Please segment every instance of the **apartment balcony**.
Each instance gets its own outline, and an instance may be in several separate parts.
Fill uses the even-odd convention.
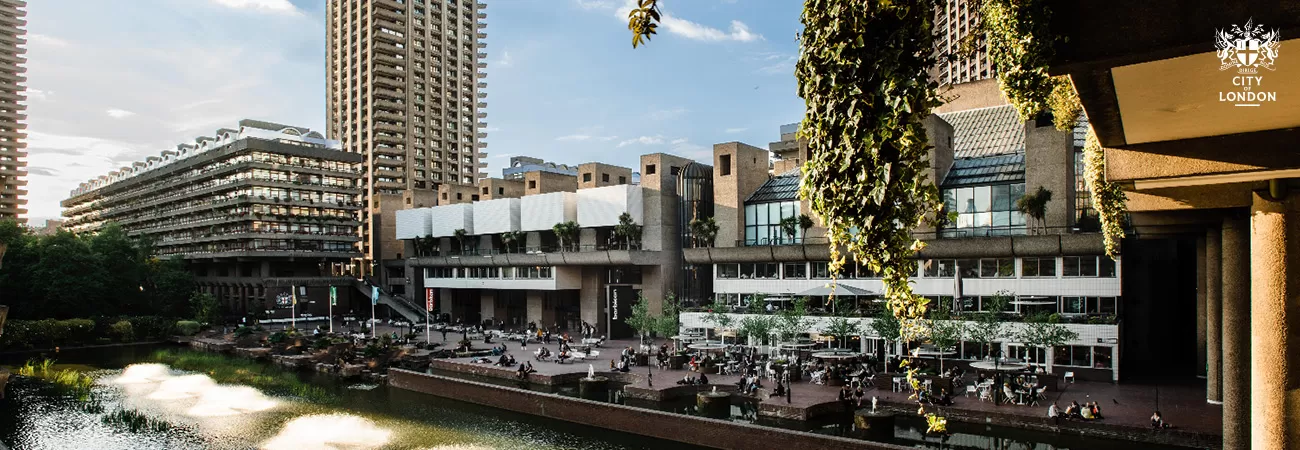
[[[401,105],[403,100],[405,99],[405,90],[392,88],[383,86],[376,86],[372,89],[372,93],[376,98],[383,99],[387,99],[389,103],[395,103]]]
[[[374,187],[384,189],[405,189],[406,187],[405,183],[400,182],[386,181],[378,181],[374,183]]]
[[[377,154],[389,155],[396,156],[406,156],[406,149],[395,146],[385,145],[375,145],[372,150]]]
[[[479,139],[483,139],[488,137],[488,134],[486,133],[477,133],[476,136]]]
[[[486,142],[480,141],[476,143],[476,147],[480,149],[483,149],[488,147],[488,143]]]
[[[380,131],[384,131],[394,133],[405,133],[406,129],[405,126],[399,123],[385,122],[374,122],[374,129]]]
[[[406,116],[402,113],[384,109],[376,109],[373,114],[374,119],[390,122],[403,123],[406,121]]]
[[[394,167],[382,166],[376,165],[374,172],[376,176],[398,178],[405,178],[406,176],[405,171]]]
[[[479,39],[486,39],[488,35],[487,33],[483,32],[480,32],[476,33],[476,38]]]
[[[476,95],[478,99],[483,99],[487,97],[487,93],[485,92],[480,92]]]
[[[374,68],[374,73],[382,75],[388,75],[394,77],[404,77],[406,74],[405,70],[398,66],[394,66],[386,64],[376,64]]]
[[[406,62],[404,58],[401,58],[396,55],[378,52],[373,57],[376,63],[382,63],[397,66],[405,66]],[[376,64],[378,68],[380,65]]]
[[[476,17],[479,19],[485,19],[487,18],[487,14],[483,12],[480,12],[476,14]]]
[[[405,43],[406,39],[405,34],[398,30],[390,28],[384,29],[376,26],[373,33],[373,37],[377,40],[393,43]]]
[[[483,49],[487,47],[487,43],[485,42],[478,42],[475,46],[479,49]]]
[[[483,159],[488,157],[488,154],[485,152],[478,152],[477,155],[478,158]]]
[[[373,163],[376,167],[381,166],[387,166],[391,167],[404,168],[406,165],[406,161],[401,158],[392,158],[386,157],[382,158],[376,157]]]
[[[375,17],[387,19],[395,21],[400,21],[405,19],[405,15],[400,8],[402,7],[392,0],[380,0],[372,6]]]
[[[383,144],[401,145],[405,143],[404,135],[400,134],[379,133],[375,133],[373,138],[376,143]],[[405,155],[404,150],[400,154]],[[376,146],[378,149],[380,146]]]
[[[405,87],[405,82],[402,80],[385,76],[375,75],[373,79],[372,83],[377,86],[392,88],[396,89]]]
[[[477,84],[476,82],[476,87],[480,89],[484,89],[488,87],[488,84],[485,82],[478,82]]]
[[[488,104],[485,102],[479,102],[476,104],[476,108],[479,109],[483,109],[487,108]]]
[[[476,54],[477,58],[481,59],[485,59],[488,57],[487,53],[483,52],[480,52]]]

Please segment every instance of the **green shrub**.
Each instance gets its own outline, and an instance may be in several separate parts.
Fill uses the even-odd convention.
[[[288,339],[288,334],[282,331],[277,332],[273,333],[268,337],[268,342],[272,344],[279,344],[284,342]]]
[[[131,342],[135,337],[135,332],[131,321],[127,320],[121,320],[111,324],[109,333],[120,342]]]
[[[234,334],[235,337],[243,337],[248,336],[254,333],[254,329],[246,326],[240,326],[235,329]]]
[[[141,340],[161,340],[170,338],[177,333],[177,322],[173,319],[165,318],[157,316],[141,316],[137,317],[123,318],[125,320],[129,319],[132,324],[135,338]]]
[[[192,336],[196,334],[200,331],[201,326],[198,322],[185,320],[176,322],[176,328],[179,334],[185,336]]]

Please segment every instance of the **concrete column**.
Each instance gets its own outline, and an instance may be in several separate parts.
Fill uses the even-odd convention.
[[[1250,339],[1250,251],[1249,225],[1245,218],[1231,217],[1224,220],[1222,236],[1222,343],[1223,449],[1249,448],[1251,430],[1250,365],[1251,356]]]
[[[551,324],[546,322],[543,316],[544,302],[543,293],[539,291],[531,290],[526,292],[526,322],[534,322],[540,327],[547,327]]]
[[[1205,293],[1206,363],[1207,401],[1216,404],[1222,404],[1222,297],[1221,244],[1222,229],[1217,226],[1206,231],[1205,244]]]
[[[1197,284],[1196,295],[1196,313],[1197,375],[1205,378],[1207,370],[1207,353],[1206,330],[1207,325],[1206,314],[1205,294],[1206,276],[1205,248],[1206,242],[1204,237],[1199,237],[1196,243],[1197,247],[1196,254],[1196,280]]]
[[[597,327],[599,334],[608,335],[608,324],[605,319],[604,311],[605,287],[604,280],[606,267],[582,267],[582,280],[579,303],[581,320],[585,321]]]
[[[446,288],[438,288],[437,299],[439,313],[452,314],[453,312],[453,304],[452,289]]]
[[[496,315],[495,291],[484,289],[478,291],[480,298],[480,320],[484,320],[493,319],[494,323],[498,319]]]
[[[1300,241],[1300,197],[1293,195],[1280,201],[1271,201],[1258,191],[1253,198],[1251,217],[1251,329],[1250,399],[1251,448],[1257,450],[1282,450],[1300,447],[1300,303],[1296,302],[1300,289],[1300,270],[1295,270],[1296,264],[1300,264],[1300,252],[1293,249]]]

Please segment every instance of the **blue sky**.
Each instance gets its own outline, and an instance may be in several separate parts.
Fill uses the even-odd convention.
[[[762,147],[777,138],[779,125],[799,120],[804,109],[792,78],[801,3],[742,0],[665,0],[665,24],[649,46],[632,50],[623,0],[478,0],[487,3],[488,174],[497,176],[510,155],[531,155],[562,163],[599,161],[634,167],[639,155],[659,151],[707,159],[713,143],[739,141]],[[129,2],[62,0],[30,2],[28,9],[29,211],[34,225],[59,215],[58,201],[81,182],[247,117],[323,129],[325,121],[324,2],[320,0],[133,0]]]

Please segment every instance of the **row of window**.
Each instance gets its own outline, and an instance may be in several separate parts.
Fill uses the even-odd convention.
[[[1070,315],[1117,315],[1118,297],[1052,296],[1019,296],[1002,305],[1001,312],[1018,314],[1055,313]],[[789,294],[751,293],[718,293],[714,295],[718,302],[727,305],[738,311],[746,310],[753,302],[772,303],[774,308],[782,309],[795,299]],[[947,307],[955,313],[992,311],[995,296],[965,296],[959,304],[954,305],[951,296],[937,296],[927,295],[934,305]],[[860,296],[840,300],[841,306],[866,311],[877,309],[883,305],[883,299],[878,296]],[[823,299],[813,299],[814,303],[809,307],[830,309],[830,305],[818,304]]]
[[[954,278],[959,269],[963,278],[1017,278],[1017,272],[1020,278],[1057,278],[1059,273],[1064,277],[1091,277],[1114,278],[1117,274],[1115,261],[1106,256],[1066,256],[1062,257],[1044,257],[965,259],[961,260],[945,259],[930,259],[918,261],[918,269],[915,275],[926,278]],[[829,262],[793,262],[783,263],[770,262],[766,263],[715,263],[715,278],[722,279],[831,279]],[[880,278],[866,266],[849,263],[836,278],[845,279]]]
[[[520,267],[469,267],[461,268],[443,267],[425,268],[425,278],[443,278],[448,279],[452,278],[469,279],[551,279],[553,275],[552,266],[522,266]]]

